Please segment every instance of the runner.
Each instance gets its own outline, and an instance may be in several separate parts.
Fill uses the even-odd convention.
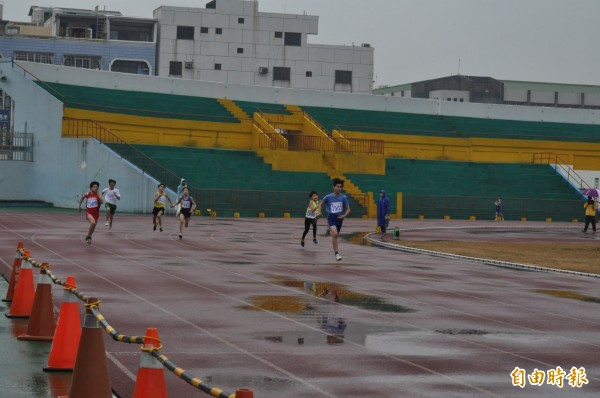
[[[172,203],[171,207],[174,207],[180,205],[179,220],[180,218],[179,232],[179,239],[181,240],[183,236],[182,233],[183,227],[187,228],[192,214],[196,208],[196,204],[192,196],[189,195],[189,189],[187,186],[182,189],[182,195],[174,205]]]
[[[179,200],[181,198],[183,189],[186,187],[187,187],[187,183],[185,179],[183,178],[182,178],[177,188],[177,200]],[[177,205],[177,209],[176,214],[178,218],[181,210],[181,205],[179,205],[178,207]]]
[[[99,217],[100,207],[103,202],[102,198],[98,195],[99,183],[96,181],[92,181],[89,186],[91,191],[82,195],[79,202],[79,210],[81,213],[81,206],[85,198],[86,201],[86,218],[90,224],[89,227],[88,233],[85,239],[87,244],[91,244],[92,236],[97,224]]]
[[[322,214],[322,206],[325,205],[328,214],[327,219],[328,227],[331,232],[333,249],[335,253],[336,261],[341,261],[342,257],[338,252],[338,236],[342,226],[343,220],[350,212],[350,207],[348,198],[343,194],[341,192],[343,188],[344,180],[335,177],[332,181],[334,192],[325,196],[319,205],[318,210],[318,214]]]
[[[167,200],[173,207],[173,203],[169,197],[164,191],[166,186],[162,183],[158,184],[158,191],[155,193],[153,203],[154,201],[154,207],[152,212],[153,216],[153,230],[155,231],[158,225],[161,233],[163,231],[162,224],[162,220],[161,216],[165,213],[165,201]]]
[[[308,233],[312,224],[313,230],[313,243],[317,244],[318,242],[316,238],[317,224],[317,217],[319,213],[317,213],[319,206],[318,193],[315,191],[311,191],[309,195],[310,200],[309,201],[305,216],[305,228],[301,240],[301,246],[304,247],[304,243],[305,237]]]
[[[119,189],[115,189],[116,181],[110,178],[108,181],[109,186],[103,189],[102,194],[104,198],[106,210],[106,221],[105,225],[112,229],[113,218],[117,207],[117,201],[121,198]]]

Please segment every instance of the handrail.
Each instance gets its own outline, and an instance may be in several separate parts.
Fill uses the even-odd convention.
[[[574,169],[561,159],[557,154],[551,152],[549,153],[533,153],[533,163],[536,164],[537,163],[552,164],[556,165],[556,168],[560,168],[563,172],[569,182],[576,188],[581,192],[585,190],[591,188],[583,178],[576,173]]]
[[[21,65],[15,62],[14,58],[11,62],[13,67],[13,69],[15,65],[22,70],[25,74],[25,75],[29,74],[36,81],[41,83],[45,89],[52,92],[61,99],[61,102],[66,103],[64,95],[63,95],[52,87],[48,85],[47,84],[47,83],[40,79],[28,70]]]
[[[127,148],[127,152],[123,151],[119,151],[119,156],[140,168],[143,173],[152,175],[161,182],[172,188],[177,187],[180,181],[180,177],[143,153],[143,152],[126,142],[111,131],[94,120],[63,117],[65,124],[63,132],[65,137],[77,138],[92,137],[104,144],[109,143],[114,143],[123,145]],[[126,153],[133,154],[128,157]]]

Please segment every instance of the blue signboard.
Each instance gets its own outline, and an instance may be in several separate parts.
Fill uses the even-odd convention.
[[[10,129],[10,110],[0,110],[0,131],[9,131]]]

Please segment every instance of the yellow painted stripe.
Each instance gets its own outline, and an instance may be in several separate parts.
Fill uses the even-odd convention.
[[[211,389],[211,395],[215,396],[216,397],[217,397],[224,391],[216,387]]]
[[[192,378],[190,384],[191,382],[191,385],[197,388],[198,387],[203,383],[202,380],[197,378]]]
[[[178,376],[178,377],[182,375],[184,372],[185,374],[185,370],[179,367],[178,367],[174,369],[174,374]]]

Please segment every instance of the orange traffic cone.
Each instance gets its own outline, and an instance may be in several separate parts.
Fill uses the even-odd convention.
[[[35,294],[32,267],[29,261],[31,258],[28,250],[26,250],[23,258],[24,260],[21,267],[12,302],[9,313],[5,315],[9,318],[29,318],[31,314]]]
[[[22,256],[20,250],[23,249],[23,243],[18,241],[17,249],[13,263],[9,284],[6,296],[2,301],[7,302],[12,302],[13,300],[14,292],[17,281],[18,276],[22,262]]]
[[[236,391],[235,398],[253,398],[253,390],[249,389],[239,389]]]
[[[112,398],[112,394],[108,371],[108,367],[104,345],[103,332],[96,318],[89,307],[86,312],[72,378],[69,394],[69,398]],[[87,303],[88,306],[98,302],[97,298],[88,298]]]
[[[147,328],[146,336],[144,336],[144,342],[142,348],[143,353],[140,359],[140,367],[138,371],[133,398],[167,398],[166,386],[163,367],[162,363],[155,358],[150,353],[153,348],[160,349],[160,343],[157,328]]]
[[[68,276],[65,284],[65,288],[60,308],[58,320],[48,361],[48,366],[42,369],[45,371],[63,371],[72,372],[74,367],[81,335],[81,324],[77,297],[69,290],[76,290],[75,278],[72,276]]]
[[[43,263],[40,270],[40,278],[35,293],[32,311],[30,317],[26,334],[16,337],[20,340],[47,341],[52,341],[54,336],[56,326],[51,289],[51,280],[47,273],[48,263]]]

